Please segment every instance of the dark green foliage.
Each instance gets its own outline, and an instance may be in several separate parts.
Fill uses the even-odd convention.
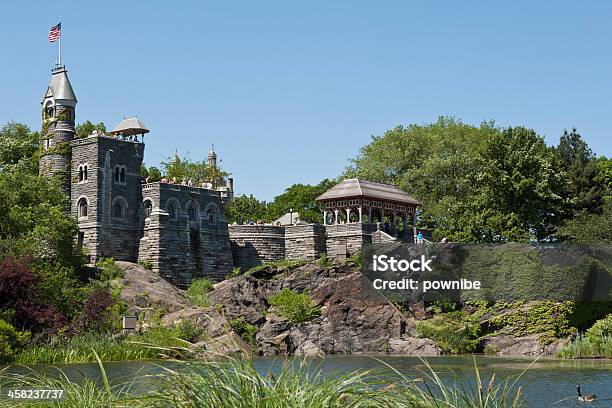
[[[323,208],[320,203],[315,202],[315,198],[322,194],[336,184],[334,180],[325,179],[315,186],[300,184],[295,184],[287,188],[284,193],[278,196],[268,205],[267,217],[270,221],[278,218],[292,210],[295,212],[299,212],[301,220],[310,223],[322,223],[322,213]]]
[[[95,264],[100,270],[100,280],[104,281],[111,280],[118,278],[123,276],[123,270],[115,262],[114,258],[103,258]]]
[[[88,120],[80,124],[76,125],[75,129],[76,131],[75,138],[83,138],[87,137],[92,134],[95,129],[101,134],[106,134],[106,128],[104,123],[102,122],[95,124]]]
[[[286,288],[271,297],[268,300],[275,313],[294,323],[300,323],[308,321],[320,315],[320,307],[314,304],[307,292],[299,293],[288,288]]]
[[[596,213],[600,212],[603,201],[603,196],[605,187],[603,183],[597,178],[599,171],[596,158],[585,142],[574,127],[571,132],[565,130],[555,151],[561,165],[561,169],[565,172],[566,182],[566,197],[570,212],[567,216],[571,216],[573,212],[579,212],[584,211],[588,213]]]
[[[234,223],[243,224],[250,221],[255,222],[262,220],[265,221],[270,221],[267,215],[267,206],[266,202],[257,200],[253,195],[248,196],[244,195],[234,197],[232,201],[226,210],[226,216],[229,223]]]
[[[186,341],[192,343],[196,342],[199,338],[204,332],[203,328],[194,324],[193,322],[187,319],[183,319],[175,326],[176,333],[175,333],[178,338]]]
[[[469,353],[478,351],[480,344],[480,325],[476,319],[471,318],[462,312],[449,312],[451,313],[442,314],[428,320],[418,322],[416,328],[418,336],[432,339],[443,352],[455,354],[462,353]]]
[[[253,351],[257,351],[257,342],[255,337],[257,333],[257,327],[250,323],[245,320],[243,316],[237,318],[230,321],[230,325],[233,330],[250,346]]]
[[[589,213],[584,210],[575,215],[574,218],[568,220],[561,226],[558,229],[554,235],[558,238],[565,240],[579,243],[594,244],[612,243],[612,200],[607,200],[603,206],[601,214],[593,213]]]

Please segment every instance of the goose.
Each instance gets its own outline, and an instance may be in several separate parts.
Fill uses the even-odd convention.
[[[596,400],[597,396],[595,395],[582,395],[580,385],[577,385],[578,399],[579,401],[586,402],[592,402]]]

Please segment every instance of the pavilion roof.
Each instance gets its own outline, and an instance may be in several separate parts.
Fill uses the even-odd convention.
[[[132,135],[149,133],[149,129],[136,117],[128,118],[121,121],[110,133],[115,135],[122,134],[127,136]]]
[[[392,185],[368,181],[355,178],[344,180],[316,198],[316,201],[326,201],[354,197],[361,197],[384,201],[407,204],[418,205],[422,205],[419,201],[402,190]]]

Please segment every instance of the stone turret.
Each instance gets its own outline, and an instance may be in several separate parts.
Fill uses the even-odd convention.
[[[58,177],[61,181],[63,190],[68,196],[70,193],[70,166],[71,160],[70,141],[74,140],[75,130],[75,109],[77,100],[67,75],[65,67],[61,66],[52,70],[52,78],[42,100],[42,106],[41,155],[39,165],[39,174],[49,177]]]
[[[217,155],[214,149],[214,143],[211,147],[211,149],[208,154],[208,166],[212,168],[217,168]]]

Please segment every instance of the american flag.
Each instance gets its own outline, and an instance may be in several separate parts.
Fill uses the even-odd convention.
[[[49,32],[48,37],[50,42],[52,43],[59,39],[61,36],[61,22],[54,26],[52,27]]]

